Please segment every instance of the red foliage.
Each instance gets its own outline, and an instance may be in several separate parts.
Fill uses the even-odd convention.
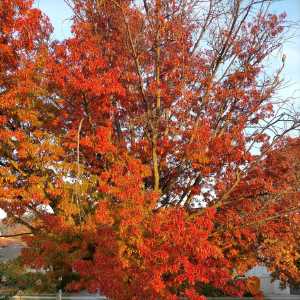
[[[254,3],[241,8],[235,0],[229,13],[219,14],[223,1],[210,1],[209,8],[196,1],[157,0],[144,2],[142,7],[140,1],[112,1],[74,0],[72,36],[64,41],[49,42],[51,26],[40,11],[31,7],[31,1],[5,0],[0,3],[0,183],[0,204],[12,222],[19,222],[30,229],[34,235],[25,238],[28,246],[23,253],[24,264],[37,268],[45,268],[54,279],[76,275],[65,288],[76,290],[86,288],[92,291],[99,290],[112,299],[204,299],[205,288],[209,286],[226,294],[241,296],[246,290],[260,298],[259,287],[256,279],[243,280],[240,276],[256,264],[263,263],[282,281],[299,280],[300,275],[296,265],[300,258],[299,237],[299,173],[300,167],[299,138],[287,139],[283,133],[276,137],[268,132],[274,124],[282,122],[273,111],[273,95],[279,86],[281,67],[273,76],[265,78],[264,60],[281,45],[285,23],[285,15],[267,15],[263,5],[259,11]],[[285,133],[300,125],[295,115],[295,121]]]

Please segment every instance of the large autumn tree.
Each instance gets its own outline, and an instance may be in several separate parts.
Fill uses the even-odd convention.
[[[46,17],[32,7],[32,1],[4,0],[0,5],[1,94],[0,153],[1,206],[8,214],[8,221],[21,223],[29,228],[23,259],[28,266],[47,269],[49,277],[56,281],[62,276],[65,288],[98,290],[113,299],[177,299],[184,296],[190,299],[203,299],[208,286],[225,294],[241,295],[247,290],[256,295],[255,280],[244,280],[240,277],[253,266],[263,262],[283,282],[300,280],[297,265],[300,257],[299,238],[299,139],[287,136],[299,128],[298,115],[283,101],[278,101],[276,92],[282,85],[281,73],[286,59],[274,70],[267,69],[268,58],[282,47],[289,26],[285,15],[270,14],[270,0],[206,0],[143,0],[71,0],[66,2],[74,10],[72,36],[62,42],[49,40],[51,29]]]

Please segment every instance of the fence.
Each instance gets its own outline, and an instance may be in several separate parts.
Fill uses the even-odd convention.
[[[10,298],[10,299],[15,300],[107,300],[109,299],[104,296],[91,296],[79,295],[75,296],[69,295],[65,295],[58,293],[59,294],[43,295],[19,295],[11,297]],[[299,295],[266,295],[265,298],[267,300],[300,300]],[[206,299],[211,300],[249,300],[253,299],[255,298],[249,297],[244,298],[224,297],[209,297]],[[0,296],[0,300],[3,299],[7,298],[3,296]]]
[[[68,296],[57,293],[59,294],[47,295],[18,295],[11,297],[10,298],[10,299],[15,300],[107,300],[109,299],[104,296],[86,296],[82,295],[76,296],[68,295]]]

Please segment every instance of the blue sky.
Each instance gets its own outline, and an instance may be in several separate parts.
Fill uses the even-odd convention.
[[[70,31],[72,11],[71,10],[67,5],[64,0],[35,0],[35,6],[42,10],[50,19],[51,23],[54,28],[54,38],[57,39],[61,39],[59,40],[66,38],[70,35]]]
[[[286,63],[286,67],[283,75],[285,80],[290,83],[290,86],[286,89],[283,90],[281,94],[284,96],[295,96],[299,99],[294,100],[299,110],[300,110],[300,28],[299,26],[291,33],[295,36],[289,40],[283,47],[283,51],[282,52],[286,54],[287,58]],[[272,6],[272,8],[275,12],[279,12],[286,11],[289,21],[296,22],[300,22],[300,0],[276,0]]]

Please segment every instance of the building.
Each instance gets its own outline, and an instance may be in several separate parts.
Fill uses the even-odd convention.
[[[285,288],[281,288],[279,280],[276,280],[272,281],[272,278],[270,274],[265,266],[257,266],[252,269],[245,274],[248,276],[255,276],[259,278],[260,279],[261,289],[264,294],[267,298],[270,297],[275,297],[277,299],[300,299],[300,287],[294,287],[288,286]]]

